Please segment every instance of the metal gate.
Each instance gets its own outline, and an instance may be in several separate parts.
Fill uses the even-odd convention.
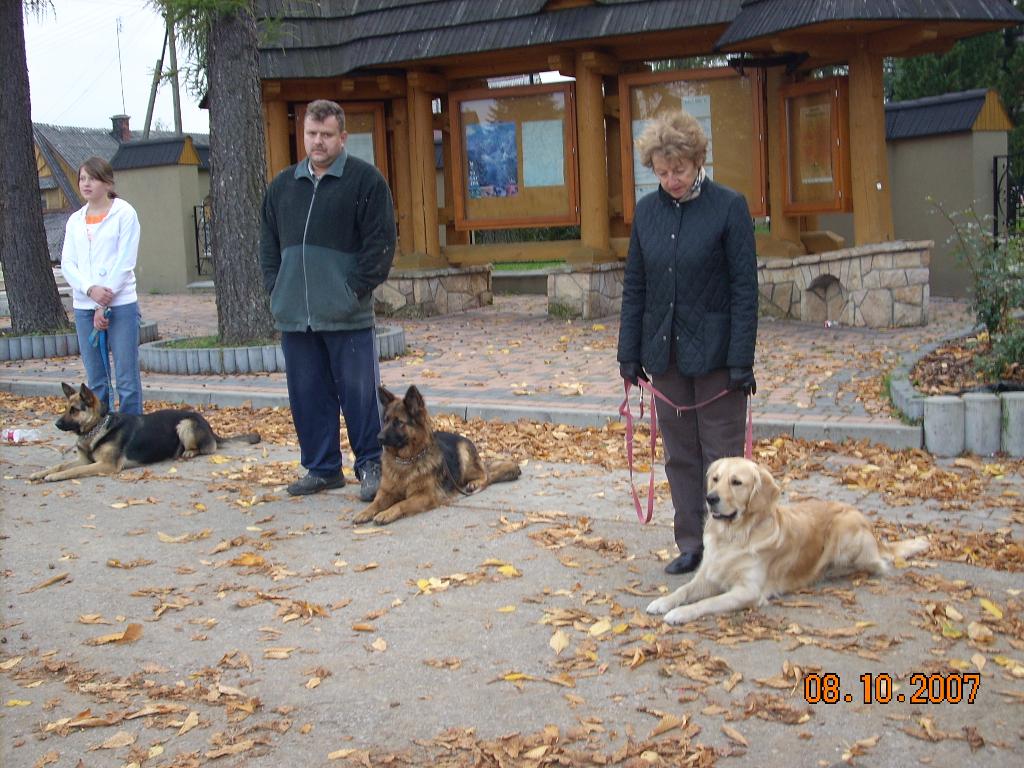
[[[211,228],[212,208],[209,202],[194,206],[195,233],[197,264],[197,271],[200,276],[213,275],[213,261]]]
[[[1012,155],[997,155],[993,157],[993,236],[997,238],[1011,234],[1024,234],[1024,178],[1014,174],[1014,167],[1024,167],[1024,152]]]

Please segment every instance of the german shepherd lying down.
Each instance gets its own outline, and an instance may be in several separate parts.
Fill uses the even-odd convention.
[[[372,520],[378,524],[387,524],[402,518],[435,508],[448,502],[458,493],[468,495],[482,490],[492,483],[515,480],[522,474],[519,465],[511,460],[486,464],[481,460],[476,447],[469,439],[453,433],[433,430],[422,395],[415,386],[410,386],[403,399],[399,399],[384,387],[379,387],[379,399],[384,408],[384,424],[378,437],[383,447],[381,485],[373,502],[354,517],[357,524]]]
[[[186,410],[165,409],[142,415],[107,413],[106,404],[99,401],[91,390],[83,383],[77,391],[66,383],[61,383],[67,402],[65,413],[55,423],[59,429],[77,434],[78,459],[41,470],[31,475],[30,480],[57,481],[96,475],[113,474],[122,470],[180,457],[188,459],[200,454],[211,454],[222,444],[231,441],[240,441],[255,444],[261,439],[257,432],[227,438],[216,435],[209,423],[198,413]]]

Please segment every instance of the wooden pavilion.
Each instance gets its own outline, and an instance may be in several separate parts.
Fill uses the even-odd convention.
[[[408,271],[465,268],[505,260],[566,259],[572,271],[622,266],[635,200],[657,184],[635,158],[631,141],[647,121],[666,109],[684,107],[701,119],[713,142],[707,163],[714,178],[744,193],[755,216],[770,216],[770,232],[759,239],[759,258],[795,257],[845,245],[817,229],[817,213],[853,211],[855,246],[890,242],[893,232],[886,153],[882,60],[946,50],[958,39],[1024,22],[1009,0],[586,0],[260,0],[261,15],[274,19],[274,36],[260,48],[260,66],[270,175],[301,159],[303,105],[318,97],[341,102],[348,116],[349,151],[373,160],[389,180],[396,202],[400,254],[395,269]],[[477,245],[473,231],[578,224],[579,240],[523,244]],[[436,179],[434,133],[443,139],[441,182]],[[729,66],[675,66],[694,56]],[[540,82],[546,72],[560,72],[562,82]],[[842,75],[821,78],[819,69],[831,65]]]

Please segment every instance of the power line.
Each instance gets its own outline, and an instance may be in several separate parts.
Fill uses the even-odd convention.
[[[122,25],[122,21],[119,15],[116,22],[116,32],[118,56],[118,64],[121,89],[122,103],[122,114],[127,112],[126,107],[124,89],[123,67],[121,58],[120,35]]]

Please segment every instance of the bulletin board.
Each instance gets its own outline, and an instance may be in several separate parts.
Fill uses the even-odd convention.
[[[455,227],[461,230],[579,224],[576,142],[572,83],[560,83],[499,89],[481,89],[449,93],[455,213]]]
[[[850,188],[850,169],[847,79],[842,76],[787,85],[780,89],[783,151],[784,214],[795,215],[850,211],[852,207]]]
[[[349,103],[339,102],[345,113],[345,121],[347,136],[345,147],[347,154],[363,160],[375,166],[387,180],[388,176],[384,110],[383,105],[378,103]],[[296,153],[299,162],[306,157],[303,135],[303,127],[307,104],[295,105],[296,131],[295,135]]]
[[[652,170],[641,165],[635,141],[650,121],[672,111],[686,110],[700,122],[708,140],[705,168],[710,178],[744,195],[753,217],[767,215],[766,164],[763,97],[764,85],[762,71],[754,69],[742,76],[733,69],[725,68],[626,74],[619,77],[619,92],[621,99],[621,139],[624,217],[627,223],[632,222],[636,201],[658,188],[658,181]]]

